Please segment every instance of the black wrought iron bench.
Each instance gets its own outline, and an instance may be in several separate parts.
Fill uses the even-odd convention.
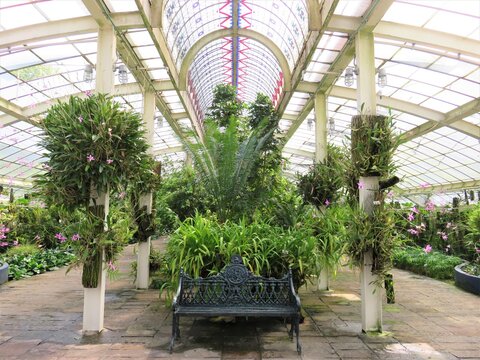
[[[180,337],[179,322],[180,316],[206,317],[219,316],[252,317],[271,317],[288,318],[292,322],[289,334],[292,339],[294,331],[296,335],[297,351],[301,355],[301,346],[299,340],[300,300],[294,290],[291,270],[282,279],[268,278],[253,275],[244,265],[240,256],[234,254],[231,259],[231,264],[227,265],[221,272],[214,276],[193,279],[181,271],[179,285],[173,303],[172,335],[169,349],[171,354],[176,339]]]

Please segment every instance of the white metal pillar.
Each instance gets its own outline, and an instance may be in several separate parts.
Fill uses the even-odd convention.
[[[327,155],[327,100],[324,93],[319,92],[315,94],[314,102],[315,118],[315,163],[325,162]],[[324,291],[329,289],[328,270],[323,268],[318,279],[318,290]]]
[[[374,61],[374,38],[372,32],[364,32],[360,31],[357,35],[356,40],[356,62],[358,67],[357,82],[357,107],[359,112],[363,115],[376,115],[376,109],[375,64]],[[361,269],[360,277],[361,285],[361,307],[362,329],[364,332],[371,331],[382,331],[382,301],[383,289],[378,285],[379,281],[378,276],[372,273],[372,252],[364,253],[364,260]],[[363,185],[359,192],[359,197],[360,207],[370,215],[373,211],[375,195],[379,188],[379,177],[361,177],[360,181]]]
[[[95,90],[99,93],[112,93],[114,88],[114,66],[116,58],[116,39],[113,27],[102,27],[98,33],[96,75],[96,85]],[[84,288],[83,332],[98,332],[103,331],[104,315],[106,271],[104,255],[102,255],[102,260],[99,271],[99,282],[97,288]],[[94,183],[92,185],[91,198],[95,199],[96,205],[104,205],[105,219],[107,218],[109,207],[109,196],[108,191],[105,193],[97,193]]]
[[[149,285],[149,263],[151,240],[150,237],[148,240],[139,242],[137,256],[137,272],[136,285],[137,289],[147,289]],[[143,120],[146,132],[146,137],[147,143],[150,145],[148,153],[153,154],[154,123],[155,105],[155,95],[152,91],[148,91],[144,93],[143,108],[144,106],[143,116]],[[152,192],[140,195],[139,204],[139,208],[146,206],[148,215],[152,213]]]

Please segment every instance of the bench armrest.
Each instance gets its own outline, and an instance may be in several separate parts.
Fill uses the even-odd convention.
[[[183,269],[181,269],[180,272],[179,282],[177,290],[175,295],[173,298],[172,307],[175,308],[178,306],[177,302],[179,301],[182,290],[183,285],[183,281],[184,273]]]
[[[288,273],[288,277],[290,286],[290,290],[292,294],[296,301],[296,304],[299,310],[300,310],[301,306],[301,302],[299,296],[296,294],[293,283],[293,277],[291,268],[290,268]]]

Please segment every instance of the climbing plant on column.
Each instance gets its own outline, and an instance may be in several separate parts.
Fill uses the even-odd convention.
[[[357,115],[352,118],[351,135],[351,163],[347,173],[349,177],[347,187],[353,207],[349,229],[350,240],[347,247],[347,251],[354,263],[358,265],[362,264],[365,254],[371,250],[373,256],[372,273],[380,276],[381,281],[392,265],[392,253],[398,242],[392,210],[384,202],[384,190],[399,178],[394,177],[395,165],[393,161],[393,155],[399,144],[399,139],[393,131],[393,121],[391,116],[371,115]],[[360,177],[368,177],[371,176],[378,176],[380,181],[380,188],[375,197],[373,212],[369,214],[359,208],[358,197],[359,189],[363,189],[365,185],[360,181]]]
[[[82,284],[87,288],[97,288],[99,271],[103,252],[107,262],[112,261],[121,249],[125,239],[126,224],[121,221],[114,224],[109,217],[105,225],[105,206],[96,203],[94,193],[118,193],[127,187],[128,183],[137,181],[148,166],[149,158],[146,153],[148,145],[144,138],[141,115],[124,109],[110,97],[104,94],[96,94],[83,98],[73,96],[66,102],[59,103],[51,107],[41,124],[44,134],[41,144],[46,150],[45,172],[37,177],[36,184],[44,194],[48,202],[62,205],[71,210],[79,210],[85,214],[82,224],[75,224],[71,228],[73,233],[68,238],[74,245],[79,263],[83,264]],[[65,241],[67,236],[62,235]]]

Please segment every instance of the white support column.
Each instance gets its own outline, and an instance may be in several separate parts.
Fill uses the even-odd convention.
[[[112,93],[114,88],[114,66],[116,55],[116,39],[113,27],[103,27],[98,31],[96,76],[96,92],[103,93]],[[99,332],[103,330],[104,318],[105,289],[106,271],[104,255],[103,253],[99,271],[99,282],[97,288],[84,288],[83,330],[85,333],[94,332]],[[97,193],[94,183],[92,184],[91,197],[97,205],[104,205],[105,220],[107,216],[109,208],[109,193]]]
[[[360,31],[357,35],[355,44],[357,71],[358,69],[357,80],[357,110],[363,114],[367,114],[376,115],[376,96],[375,73],[374,42],[374,38],[373,33]]]
[[[315,127],[315,161],[316,163],[325,161],[327,156],[327,104],[326,97],[324,93],[316,93],[314,101],[315,111],[315,120],[316,118]]]
[[[378,285],[378,276],[372,273],[372,265],[373,263],[372,250],[364,254],[364,260],[362,265],[360,274],[361,290],[361,309],[362,329],[364,332],[373,331],[382,331],[382,304],[383,288]],[[363,210],[369,214],[373,213],[375,195],[379,189],[379,177],[360,177],[360,181],[363,185],[363,189],[359,189],[360,205]]]
[[[84,298],[83,321],[83,333],[101,332],[103,330],[104,318],[105,291],[106,285],[106,275],[105,256],[103,251],[102,256],[102,260],[100,264],[98,284],[97,288],[84,288]],[[90,205],[104,206],[105,220],[109,210],[109,193],[97,193],[96,189],[92,186],[91,193],[91,200]],[[107,226],[105,221],[105,231]]]
[[[360,31],[357,35],[356,40],[356,62],[358,67],[357,82],[357,109],[363,115],[376,115],[376,93],[375,74],[374,51],[374,38],[372,33]],[[382,331],[382,300],[383,290],[379,285],[378,277],[371,272],[373,260],[371,251],[364,255],[364,262],[361,268],[361,307],[362,329],[364,332],[371,331]],[[375,195],[379,188],[379,177],[361,177],[360,182],[364,184],[363,189],[360,189],[360,207],[369,214],[373,213]]]
[[[327,103],[325,94],[320,92],[315,94],[314,102],[315,118],[315,163],[324,162],[327,157]],[[322,269],[318,280],[317,289],[321,291],[325,291],[329,289],[329,275],[327,269]]]
[[[149,262],[150,254],[151,240],[150,238],[146,241],[138,242],[137,263],[137,272],[136,285],[137,289],[148,289],[149,283]],[[150,145],[148,153],[153,154],[154,123],[155,105],[155,94],[150,91],[144,92],[144,99],[143,104],[144,108],[143,115],[143,120],[146,131],[146,137],[147,143]],[[147,207],[147,213],[151,215],[152,209],[152,193],[149,193],[140,195],[139,204],[140,209],[145,206]]]

